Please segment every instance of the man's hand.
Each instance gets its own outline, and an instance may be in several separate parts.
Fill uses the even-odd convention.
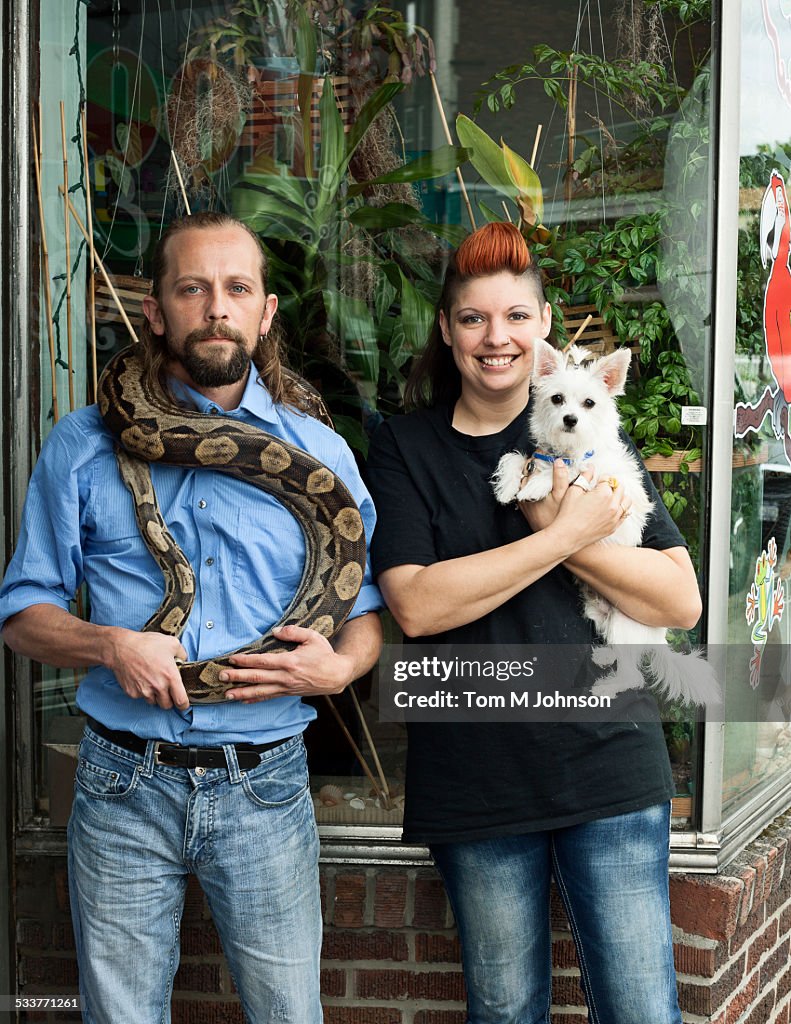
[[[314,630],[297,626],[287,626],[274,629],[273,633],[278,640],[298,644],[294,650],[255,654],[242,654],[233,656],[232,661],[237,668],[223,670],[220,674],[221,681],[240,682],[250,684],[226,693],[226,699],[250,703],[285,695],[308,696],[340,693],[352,680],[353,663],[351,658],[337,652],[326,638]]]
[[[123,691],[132,698],[142,698],[148,703],[164,709],[177,708],[185,711],[190,705],[175,659],[186,660],[187,653],[177,638],[154,632],[140,632],[119,628],[114,628],[107,665],[111,668]]]

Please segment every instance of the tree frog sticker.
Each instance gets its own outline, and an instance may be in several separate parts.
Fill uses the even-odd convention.
[[[791,224],[789,220],[788,199],[784,179],[776,168],[771,174],[769,183],[762,200],[760,220],[760,254],[764,269],[771,266],[764,293],[763,325],[766,354],[774,381],[766,386],[762,395],[753,403],[737,403],[735,409],[735,436],[742,439],[749,431],[758,432],[767,416],[775,437],[782,441],[786,460],[791,464],[791,437],[789,433],[789,403],[791,399],[791,249]]]
[[[760,669],[762,657],[769,633],[773,627],[782,617],[785,604],[784,584],[776,574],[777,556],[777,546],[774,536],[769,541],[767,547],[756,560],[755,576],[746,600],[745,616],[748,624],[752,626],[751,639],[754,649],[750,664],[750,684],[753,689],[757,688],[760,680]]]

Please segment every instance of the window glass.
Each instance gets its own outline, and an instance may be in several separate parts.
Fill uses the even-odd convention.
[[[51,174],[43,183],[45,226],[52,241],[63,218],[58,199],[59,126],[51,121],[58,99],[66,96],[71,195],[84,215],[83,186],[89,186],[95,247],[133,324],[139,323],[153,246],[164,223],[189,209],[229,209],[258,231],[267,247],[290,364],[323,394],[338,428],[363,460],[369,435],[381,418],[397,410],[409,360],[426,339],[447,248],[487,218],[524,218],[545,273],[559,342],[576,339],[597,354],[625,344],[633,351],[631,380],[622,403],[624,421],[650,466],[663,500],[679,524],[698,567],[702,561],[706,455],[698,408],[707,404],[711,293],[710,12],[708,3],[543,3],[521,0],[489,13],[471,0],[412,0],[385,8],[371,4],[281,0],[230,2],[94,0],[70,11],[42,0],[42,67],[52,35],[64,81],[42,74],[43,143]],[[401,727],[378,722],[376,676],[334,702],[343,725],[323,701],[308,737],[317,811],[321,822],[399,824],[405,741]],[[89,277],[85,246],[71,278],[75,403],[93,399],[93,310],[97,367],[129,341],[127,330],[103,276]],[[36,720],[43,738],[37,784],[39,809],[47,809],[46,755],[57,769],[74,716],[74,679],[47,672],[39,687]],[[680,715],[665,726],[678,785],[677,824],[689,825],[695,786],[696,727]],[[64,281],[54,279],[59,415],[67,409]],[[42,420],[51,423],[47,315],[42,301]],[[50,278],[62,274],[66,259],[52,248]],[[85,98],[85,127],[78,121],[81,88]],[[447,146],[444,118],[453,139],[466,153]],[[347,162],[342,155],[351,138],[357,144]]]
[[[742,11],[742,54],[738,282],[734,395],[736,406],[734,439],[729,628],[728,716],[724,770],[724,810],[733,809],[765,783],[786,777],[791,749],[789,742],[788,664],[789,618],[787,599],[789,520],[791,513],[791,442],[788,426],[788,351],[785,340],[791,307],[791,280],[788,267],[789,235],[787,184],[791,170],[791,150],[786,129],[791,101],[791,90],[785,71],[791,46],[791,23],[776,4],[764,4],[754,8],[745,4]]]

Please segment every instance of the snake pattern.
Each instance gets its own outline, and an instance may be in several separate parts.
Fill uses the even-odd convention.
[[[174,407],[160,389],[149,388],[142,363],[133,346],[117,354],[107,365],[98,385],[98,403],[105,424],[120,442],[116,454],[121,475],[133,498],[137,523],[144,542],[166,579],[163,603],[142,628],[179,637],[186,626],[196,593],[195,577],[190,563],[171,536],[161,514],[151,480],[150,462],[194,468],[207,468],[229,474],[273,495],[296,517],[306,540],[306,558],[300,585],[281,619],[255,641],[216,659],[180,664],[180,673],[192,704],[219,703],[227,690],[244,684],[219,681],[219,671],[230,666],[232,654],[288,650],[295,645],[276,640],[271,631],[277,626],[294,625],[311,628],[330,639],[340,628],[350,613],[362,583],[366,554],[365,532],[360,512],[346,486],[328,467],[298,447],[234,419]]]

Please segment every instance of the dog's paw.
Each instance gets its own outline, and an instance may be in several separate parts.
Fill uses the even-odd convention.
[[[519,452],[510,452],[501,457],[491,481],[496,499],[500,504],[508,504],[516,499],[521,487],[526,467],[525,456]]]
[[[617,656],[615,650],[612,646],[597,646],[592,649],[591,658],[594,664],[600,667],[609,667],[615,663]]]

